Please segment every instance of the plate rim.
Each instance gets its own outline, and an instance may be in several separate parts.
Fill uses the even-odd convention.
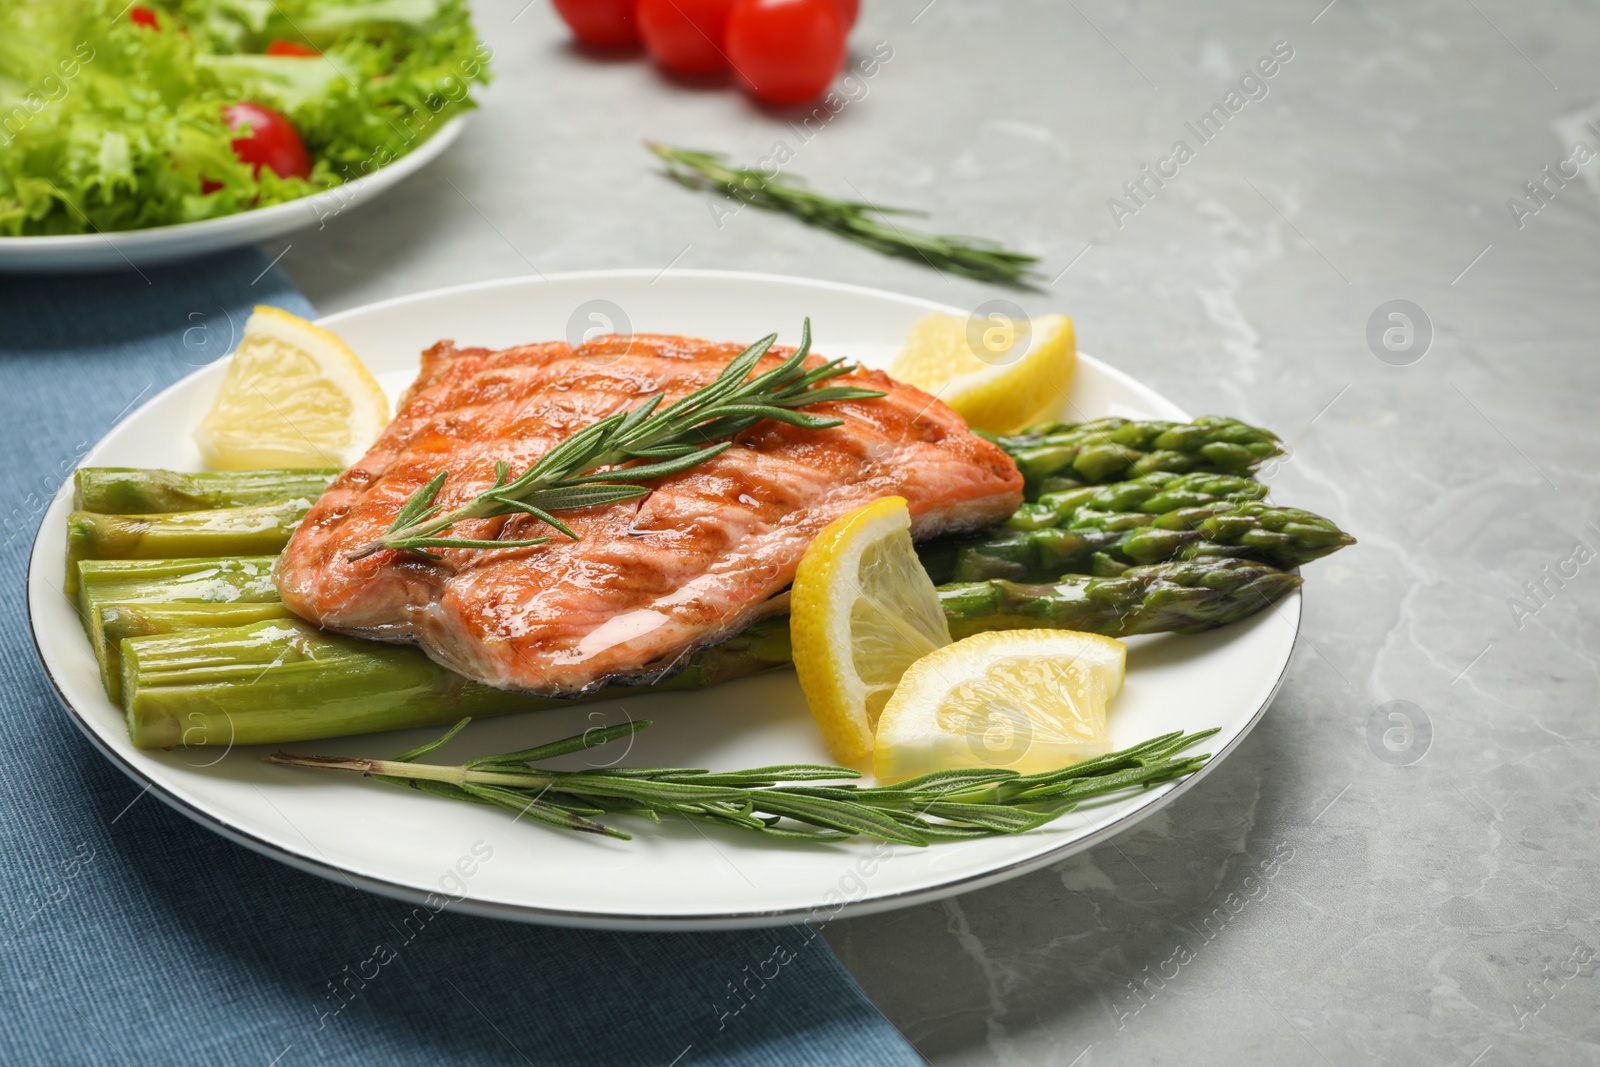
[[[1272,610],[1292,607],[1294,632],[1279,672],[1267,693],[1236,734],[1193,773],[1179,781],[1158,786],[1146,803],[1091,831],[1034,855],[932,885],[846,900],[835,906],[760,908],[707,913],[656,913],[647,916],[553,908],[465,897],[444,905],[475,916],[553,926],[647,932],[758,928],[811,920],[818,912],[828,912],[820,926],[839,918],[864,916],[974,891],[1065,859],[1113,837],[1171,804],[1204,778],[1251,734],[1281,690],[1300,638],[1303,609],[1302,589],[1295,589]],[[43,512],[28,556],[26,609],[33,650],[56,698],[76,727],[110,763],[174,811],[242,846],[308,874],[364,889],[392,899],[424,906],[432,892],[348,869],[323,859],[303,855],[260,837],[175,793],[155,777],[144,773],[105,741],[67,696],[41,647],[33,578],[40,565],[49,513],[70,489],[75,474],[114,429],[225,359],[231,359],[231,353],[182,376],[113,423],[70,471]],[[466,292],[585,279],[653,277],[658,273],[642,267],[526,275],[462,284],[393,297],[316,318],[317,325],[336,325],[342,317],[369,313],[400,304]],[[959,315],[960,308],[886,289],[778,273],[707,269],[687,269],[673,272],[681,276],[807,285],[859,294],[891,297]],[[1129,374],[1080,352],[1081,356],[1112,377],[1155,393]]]
[[[0,270],[69,268],[87,272],[100,269],[72,257],[105,247],[135,257],[129,262],[151,264],[189,255],[202,255],[228,248],[227,238],[238,237],[238,244],[254,243],[310,225],[314,218],[286,228],[275,228],[276,224],[316,203],[337,203],[335,214],[347,207],[356,207],[427,166],[450,148],[463,132],[471,111],[454,115],[415,148],[367,175],[281,203],[211,218],[137,229],[51,235],[0,236]],[[181,251],[168,255],[168,245],[195,242],[201,246],[193,254]],[[259,236],[255,231],[263,228],[272,232]]]

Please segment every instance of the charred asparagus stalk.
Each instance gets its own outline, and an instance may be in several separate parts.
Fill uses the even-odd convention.
[[[1063,628],[1120,637],[1161,632],[1196,633],[1238,621],[1269,606],[1302,584],[1300,577],[1254,561],[1223,558],[1202,558],[1130,568],[1115,577],[1069,575],[1052,584],[1025,584],[1002,580],[941,586],[938,592],[955,639],[990,630],[1029,628]]]
[[[1207,472],[1184,474],[1157,472],[1125,481],[1053,492],[1022,504],[1001,529],[1026,531],[1069,525],[1080,512],[1122,513],[1141,512],[1154,515],[1224,500],[1259,500],[1266,496],[1268,487],[1247,477]]]
[[[1106,537],[1092,545],[1088,541],[1110,529],[1124,531],[1150,521],[1134,513],[1155,515],[1216,502],[1258,500],[1266,495],[1267,487],[1247,477],[1206,472],[1183,474],[1156,472],[1122,482],[1057,491],[1023,503],[1000,530],[978,536],[931,541],[918,546],[919,557],[935,581],[975,581],[998,577],[1021,580],[1038,570],[1038,581],[1078,568],[1068,565],[1054,567],[1055,559],[1069,559],[1076,546],[1091,554]],[[1053,532],[1034,539],[1027,534],[1065,528],[1091,531],[1081,544]]]
[[[155,469],[95,467],[79,469],[75,474],[75,509],[112,514],[152,514],[267,505],[303,498],[313,502],[340,472],[335,469],[297,469],[221,472],[197,474]]]
[[[973,582],[999,578],[1027,582],[1047,581],[1066,573],[1085,573],[1111,577],[1128,567],[1172,560],[1215,556],[1248,559],[1290,569],[1334,552],[1354,541],[1329,520],[1300,509],[1277,507],[1256,501],[1222,500],[1194,507],[1182,507],[1165,513],[1076,511],[1068,526],[1028,530],[1006,529],[977,538],[931,543],[919,548],[919,555],[934,582]]]
[[[427,659],[420,650],[331,635],[300,622],[269,622],[240,628],[189,631],[124,640],[121,645],[123,698],[131,738],[139,746],[280,743],[390,729],[443,725],[466,715],[492,715],[572,703],[495,690],[466,680]],[[1230,559],[1199,559],[1133,568],[1114,579],[1071,576],[1056,584],[1035,586],[999,581],[946,587],[939,592],[954,634],[961,636],[987,629],[1049,626],[1123,636],[1167,630],[1193,632],[1233,622],[1259,611],[1298,586],[1301,579],[1260,563]],[[692,690],[790,663],[787,616],[763,620],[722,645],[699,651],[682,671],[647,691]],[[599,700],[642,690],[604,689],[592,695]]]

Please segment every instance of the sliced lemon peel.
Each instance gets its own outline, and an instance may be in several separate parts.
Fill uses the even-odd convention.
[[[1014,630],[977,634],[931,653],[908,668],[877,722],[873,770],[879,780],[890,781],[933,771],[961,767],[998,767],[1028,773],[1051,770],[1111,751],[1106,722],[1107,707],[1124,682],[1126,648],[1122,642],[1097,635],[1057,630]]]
[[[877,718],[908,665],[951,642],[935,588],[918,561],[910,537],[910,515],[905,499],[893,497],[867,505],[835,521],[817,535],[800,562],[791,594],[791,637],[796,670],[814,718],[835,759],[854,765],[871,755]]]
[[[977,429],[999,433],[1015,431],[1058,408],[1071,388],[1076,366],[1077,354],[1073,321],[1066,315],[1049,315],[1022,321],[997,314],[981,319],[936,313],[918,321],[911,329],[905,347],[890,369],[890,376],[936,395]]]

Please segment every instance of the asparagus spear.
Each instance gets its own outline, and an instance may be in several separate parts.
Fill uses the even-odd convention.
[[[113,702],[122,699],[120,642],[125,638],[235,627],[267,620],[296,620],[282,604],[271,576],[274,556],[210,559],[84,561],[79,563],[78,609],[100,667],[103,685]],[[788,662],[788,632],[785,618],[779,624],[769,621],[725,644],[699,652],[675,679],[672,688],[694,688],[751,671],[750,659],[777,664]],[[356,642],[360,647],[372,647],[370,642]]]
[[[213,604],[118,604],[101,607],[96,614],[98,643],[96,650],[103,686],[112,702],[122,702],[120,644],[126,638],[243,626],[273,620],[292,620],[296,618],[280,601],[257,603]]]
[[[165,559],[191,557],[219,557],[280,552],[312,503],[304,497],[268,505],[146,515],[120,515],[75,510],[68,518],[67,594],[76,593],[79,561],[91,560]]]
[[[490,689],[452,674],[416,649],[336,636],[297,622],[269,622],[246,627],[131,638],[121,643],[123,696],[130,736],[138,746],[281,743],[391,729],[443,725],[465,715],[491,715],[571,703]],[[1123,636],[1169,630],[1192,632],[1236,621],[1259,611],[1298,586],[1300,578],[1252,561],[1207,558],[1132,568],[1117,578],[1069,577],[1054,585],[1030,586],[1001,581],[947,587],[939,592],[954,634],[961,636],[987,629],[1048,626]],[[787,616],[765,619],[723,644],[697,653],[683,670],[649,691],[697,689],[790,662]],[[624,691],[604,688],[592,697],[615,698]]]
[[[1204,471],[1245,474],[1282,451],[1278,438],[1268,431],[1222,416],[1206,416],[1189,423],[1111,418],[1084,423],[1049,423],[1019,433],[992,438],[1014,459],[1024,476],[1029,500],[1049,492],[1137,477],[1157,471],[1177,472]]]
[[[1247,477],[1207,472],[1184,474],[1156,472],[1132,479],[1100,486],[1089,486],[1043,494],[1036,500],[1023,503],[1002,528],[1026,531],[1068,525],[1079,512],[1139,512],[1157,514],[1224,500],[1257,500],[1265,497],[1268,487]]]
[[[1114,577],[1069,575],[1050,585],[1024,584],[1001,580],[943,586],[938,592],[956,639],[983,631],[1025,628],[1062,628],[1122,637],[1160,632],[1195,633],[1234,622],[1266,608],[1302,584],[1300,577],[1258,562],[1225,558],[1203,558],[1131,568]]]
[[[279,597],[272,576],[274,555],[218,558],[82,560],[77,565],[77,604],[87,626],[93,606],[114,603],[222,603],[275,601]]]
[[[336,469],[304,469],[237,471],[195,474],[155,469],[92,467],[75,471],[75,509],[112,514],[152,514],[267,505],[300,498],[315,500],[340,472]]]
[[[1087,486],[1045,494],[1034,501],[1024,502],[1000,530],[979,535],[926,542],[918,546],[919,557],[935,581],[975,581],[999,576],[1021,581],[1029,572],[1017,569],[1017,563],[1040,571],[1038,578],[1048,578],[1077,568],[1053,565],[1054,558],[1068,554],[1048,551],[1062,540],[1054,534],[1035,539],[1024,535],[1048,529],[1126,530],[1149,521],[1131,513],[1154,515],[1215,502],[1258,500],[1266,495],[1267,487],[1246,477],[1205,472],[1180,475],[1169,472],[1157,472],[1105,486]]]
[[[120,698],[118,643],[123,636],[201,626],[232,626],[286,615],[271,577],[275,557],[262,556],[230,559],[130,560],[87,560],[79,562],[76,601],[80,619],[96,655],[105,689],[113,701]],[[191,611],[158,620],[153,611],[183,606]]]
[[[935,582],[967,582],[1001,578],[1017,581],[1048,581],[1067,572],[1111,576],[1130,566],[1184,558],[1218,556],[1251,559],[1284,568],[1300,566],[1354,542],[1330,520],[1300,509],[1278,507],[1255,501],[1222,500],[1200,506],[1180,508],[1158,515],[1135,512],[1111,513],[1079,509],[1066,527],[1025,530],[1011,529],[969,539],[931,543],[918,549],[921,560]]]
[[[126,639],[121,644],[122,689],[129,736],[138,747],[275,743],[450,723],[463,716],[485,716],[573,704],[573,700],[551,699],[491,688],[452,673],[411,646],[385,644],[327,633],[299,620],[266,622],[235,628],[198,630]],[[625,690],[601,690],[592,699],[634,692],[698,689],[790,662],[787,615],[760,622],[721,645],[702,651],[681,671],[657,685]]]

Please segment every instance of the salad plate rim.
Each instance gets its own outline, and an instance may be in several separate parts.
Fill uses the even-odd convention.
[[[89,271],[106,267],[145,265],[198,256],[264,240],[321,223],[347,209],[359,206],[428,165],[445,152],[463,133],[468,113],[450,117],[438,130],[414,148],[367,175],[281,203],[206,219],[127,230],[97,230],[76,234],[0,236],[0,271],[65,269]]]

